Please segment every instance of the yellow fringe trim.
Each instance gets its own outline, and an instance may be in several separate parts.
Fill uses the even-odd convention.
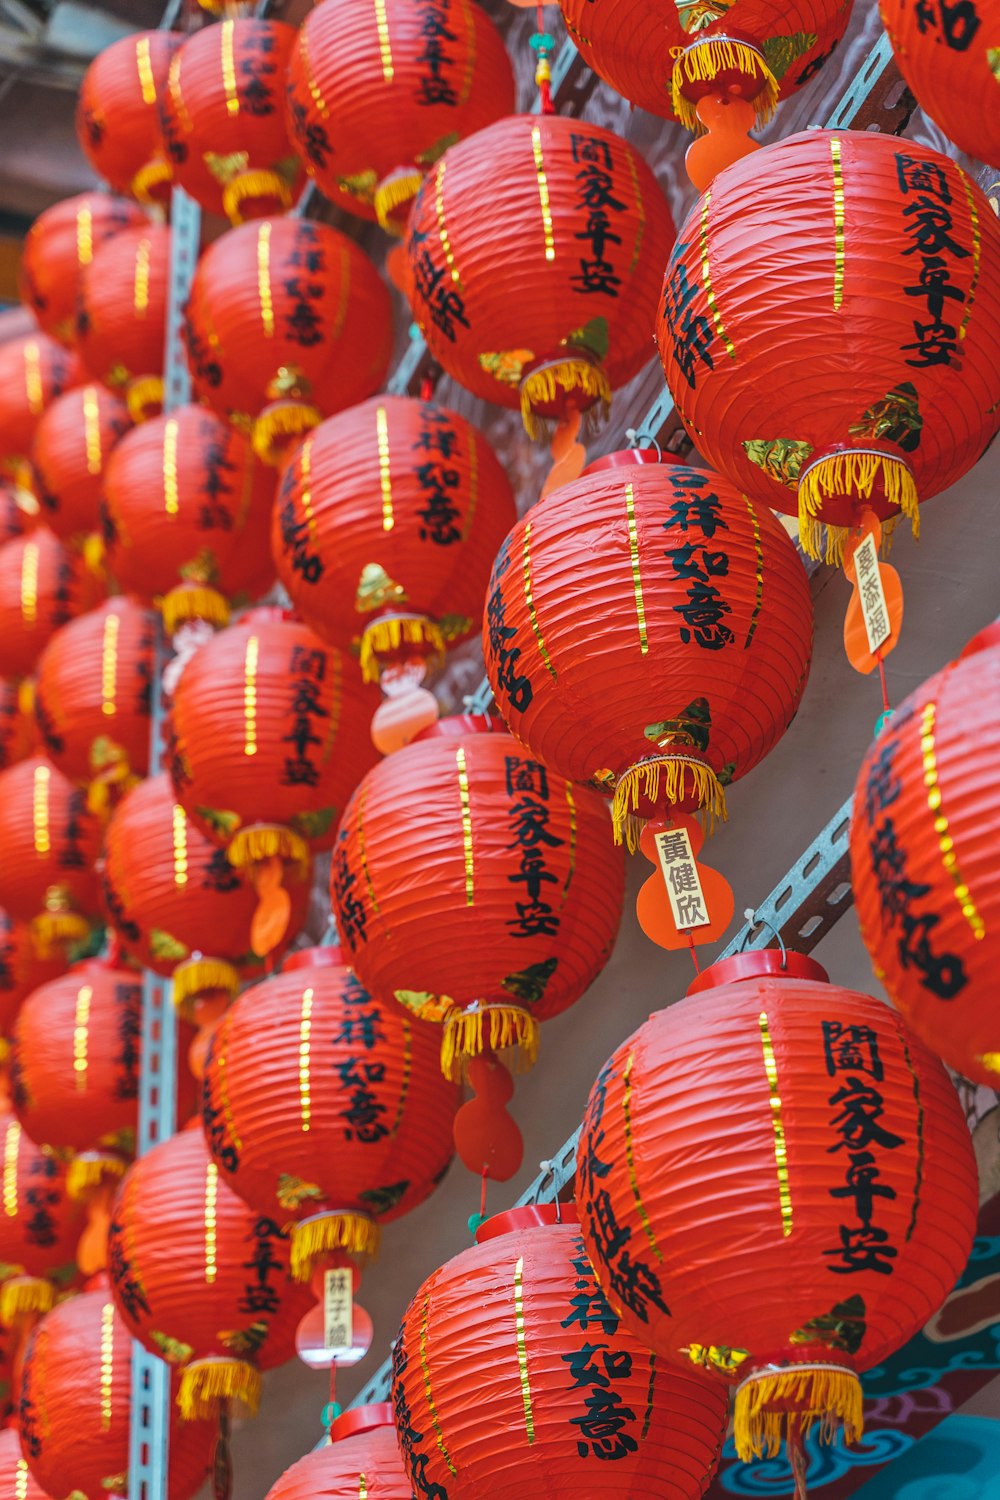
[[[323,416],[316,407],[302,403],[288,403],[266,410],[254,420],[252,428],[252,445],[255,453],[260,461],[273,467],[279,467],[288,456],[286,444],[280,443],[280,439],[303,436],[320,424]]]
[[[379,677],[379,656],[399,649],[404,644],[429,646],[434,654],[444,654],[445,642],[441,628],[434,622],[421,617],[403,617],[376,621],[367,625],[362,636],[360,648],[360,661],[363,678],[367,683],[377,681]]]
[[[42,1315],[51,1310],[55,1302],[55,1287],[45,1279],[23,1275],[10,1278],[0,1286],[0,1324],[9,1328],[18,1318],[36,1313]]]
[[[182,1372],[176,1401],[183,1421],[211,1420],[217,1416],[221,1401],[239,1400],[250,1415],[256,1415],[261,1397],[262,1381],[260,1372],[245,1361],[231,1358],[212,1358],[191,1363]]]
[[[374,192],[374,208],[379,225],[386,232],[400,238],[405,231],[405,226],[392,217],[398,208],[414,199],[423,183],[423,174],[416,170],[396,173],[379,183]]]
[[[822,458],[806,468],[798,482],[798,519],[800,544],[808,556],[830,562],[841,562],[848,528],[827,526],[820,520],[826,499],[852,497],[865,501],[870,500],[877,481],[881,479],[886,501],[910,519],[913,536],[920,538],[919,499],[913,475],[905,461],[894,456],[873,451],[848,449]]]
[[[561,392],[567,396],[578,393],[599,406],[602,418],[606,418],[610,406],[612,393],[609,379],[601,367],[584,358],[567,357],[546,364],[524,376],[520,386],[521,416],[526,431],[531,440],[538,440],[545,432],[545,419],[538,416],[535,407],[555,404]]]
[[[522,1072],[530,1070],[537,1060],[540,1037],[539,1024],[526,1010],[512,1005],[491,1004],[478,1010],[454,1011],[445,1019],[441,1048],[441,1068],[444,1075],[453,1081],[461,1080],[465,1059],[480,1055],[488,1048],[494,1052],[517,1048],[515,1071]]]
[[[97,532],[88,534],[84,539],[80,549],[85,565],[89,572],[99,579],[104,579],[106,575],[106,550],[103,539]]]
[[[728,820],[724,790],[714,771],[703,762],[678,754],[644,760],[629,768],[622,776],[615,787],[612,809],[615,842],[619,844],[625,841],[631,854],[637,850],[644,820],[636,815],[641,791],[644,798],[655,804],[659,798],[661,775],[664,781],[664,798],[671,806],[694,794],[703,813],[707,832],[712,833],[717,819]]]
[[[129,381],[126,392],[126,404],[132,420],[137,426],[157,413],[149,410],[150,406],[161,410],[164,397],[164,384],[160,376],[149,376],[135,378]]]
[[[857,1443],[863,1432],[863,1396],[860,1381],[853,1372],[843,1367],[817,1364],[798,1365],[748,1376],[736,1391],[734,1416],[734,1441],[741,1461],[777,1455],[791,1418],[802,1433],[808,1432],[816,1421],[821,1422],[820,1437],[823,1442],[832,1442],[838,1429],[842,1424],[845,1444]]]
[[[128,1165],[124,1158],[114,1155],[88,1153],[74,1158],[68,1167],[66,1182],[68,1196],[75,1200],[86,1198],[108,1181],[121,1179],[126,1173]]]
[[[241,204],[250,199],[258,199],[271,196],[277,199],[283,211],[288,211],[292,205],[292,194],[286,181],[275,171],[261,169],[242,172],[226,186],[223,195],[223,209],[232,224],[237,227],[244,222],[240,210]]]
[[[35,684],[33,679],[24,677],[18,685],[17,692],[17,709],[19,714],[29,719],[33,717],[35,708]]]
[[[164,158],[149,160],[134,176],[130,185],[130,191],[136,200],[148,208],[158,205],[154,190],[172,182],[173,178],[172,168]]]
[[[235,968],[224,960],[210,958],[188,959],[173,970],[173,1001],[176,1009],[183,1014],[188,1010],[190,1001],[210,990],[222,990],[234,997],[239,987],[239,976]]]
[[[235,832],[227,847],[227,855],[231,864],[240,869],[276,856],[298,867],[304,879],[308,874],[310,858],[308,843],[302,836],[284,825],[255,825]]]
[[[366,1214],[346,1211],[325,1213],[292,1225],[290,1231],[291,1244],[290,1261],[292,1275],[297,1281],[308,1282],[311,1277],[318,1259],[329,1252],[344,1251],[351,1255],[373,1258],[377,1255],[380,1243],[380,1226]]]
[[[173,636],[182,623],[193,620],[203,620],[219,630],[229,624],[230,612],[228,602],[220,593],[206,585],[182,584],[171,590],[161,601],[160,607],[167,636]]]
[[[42,951],[48,951],[60,944],[70,944],[83,941],[90,932],[89,923],[79,913],[68,911],[45,911],[34,917],[31,925],[33,938]]]
[[[722,36],[712,36],[691,44],[676,58],[672,76],[672,107],[679,122],[688,130],[700,134],[706,130],[697,117],[695,103],[684,96],[684,85],[711,82],[722,72],[737,71],[750,78],[760,78],[759,90],[750,100],[755,109],[756,125],[763,125],[772,118],[779,98],[779,85],[761,53],[744,43]]]

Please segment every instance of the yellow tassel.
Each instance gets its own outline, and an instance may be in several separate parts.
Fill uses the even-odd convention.
[[[157,376],[145,376],[131,379],[128,383],[125,395],[129,414],[135,424],[139,424],[156,415],[162,407],[164,396],[164,387],[162,379]]]
[[[220,990],[234,996],[239,988],[239,975],[233,966],[220,959],[202,957],[188,960],[178,965],[173,972],[173,1001],[177,1010],[183,1014],[187,1012],[191,1000],[211,990]]]
[[[609,380],[603,369],[586,358],[568,356],[542,365],[525,376],[520,386],[521,416],[526,431],[531,440],[538,440],[545,432],[544,419],[538,416],[535,408],[554,405],[561,394],[568,396],[578,394],[599,406],[602,418],[606,418],[610,406],[612,393]]]
[[[392,174],[377,185],[374,195],[374,208],[379,225],[385,232],[401,238],[405,230],[405,220],[401,221],[394,214],[404,204],[411,202],[417,195],[423,182],[423,175],[417,170],[402,170]]]
[[[773,116],[779,97],[779,85],[761,53],[751,46],[724,36],[710,36],[692,43],[676,58],[672,76],[672,107],[679,122],[688,130],[701,134],[706,130],[697,117],[696,104],[683,94],[684,84],[711,83],[721,72],[738,72],[751,79],[760,79],[757,93],[749,98],[754,107],[757,126],[763,125]]]
[[[637,815],[640,796],[655,805],[659,798],[662,775],[665,802],[672,805],[696,796],[708,834],[712,833],[717,819],[725,821],[728,817],[723,787],[714,771],[703,762],[681,754],[643,759],[625,772],[616,785],[612,805],[615,843],[626,842],[630,853],[637,851],[644,820]]]
[[[19,1318],[33,1314],[44,1314],[51,1310],[55,1302],[55,1289],[49,1281],[41,1278],[24,1275],[17,1275],[6,1280],[0,1287],[0,1326],[9,1327]]]
[[[182,1419],[186,1421],[210,1420],[217,1417],[221,1401],[239,1400],[250,1415],[256,1415],[259,1406],[262,1384],[260,1372],[245,1361],[231,1358],[214,1357],[193,1362],[183,1370],[176,1400]]]
[[[153,207],[157,202],[156,190],[163,188],[172,182],[173,175],[171,166],[165,158],[154,158],[145,164],[134,176],[130,185],[131,194],[146,207]]]
[[[66,1184],[69,1197],[76,1200],[88,1197],[106,1183],[123,1177],[128,1167],[127,1160],[117,1155],[90,1152],[76,1156],[70,1163],[67,1170]]]
[[[912,472],[903,459],[871,450],[846,449],[828,455],[809,465],[802,473],[798,485],[799,540],[803,550],[810,557],[838,564],[842,561],[844,544],[849,534],[848,528],[827,525],[820,520],[825,500],[851,498],[869,502],[879,480],[887,503],[898,508],[902,516],[909,518],[914,538],[920,535],[919,498]],[[883,528],[886,544],[891,533],[887,523]]]
[[[244,222],[240,210],[241,204],[248,200],[272,197],[278,200],[282,211],[288,211],[292,206],[292,194],[286,181],[277,172],[262,169],[242,172],[225,187],[223,195],[223,208],[232,225],[239,226]]]
[[[0,1069],[6,1062],[12,1049],[12,1044],[8,1038],[0,1038]],[[986,1066],[991,1066],[987,1062]],[[993,1054],[987,1054],[988,1057]]]
[[[537,1060],[540,1036],[539,1024],[528,1012],[519,1007],[503,1004],[491,1004],[475,1010],[454,1011],[445,1019],[441,1050],[441,1068],[444,1075],[455,1082],[461,1079],[466,1059],[480,1055],[487,1049],[498,1053],[516,1047],[515,1070],[522,1073],[531,1069]]]
[[[292,1275],[298,1281],[309,1282],[319,1257],[333,1251],[344,1251],[352,1255],[374,1258],[378,1253],[380,1242],[380,1229],[377,1223],[364,1213],[346,1212],[329,1212],[314,1216],[291,1226],[291,1251],[290,1260]]]
[[[231,864],[240,869],[276,856],[289,863],[296,865],[303,879],[307,878],[310,864],[309,845],[303,837],[286,826],[258,824],[242,829],[234,833],[227,847],[227,855]]]
[[[279,440],[303,436],[321,423],[322,415],[316,407],[300,402],[288,402],[268,408],[254,420],[252,428],[252,444],[256,455],[260,461],[273,467],[279,467],[288,456],[288,444]]]
[[[169,636],[173,636],[182,623],[193,620],[205,621],[220,630],[229,623],[230,614],[228,602],[220,593],[207,585],[186,583],[177,586],[164,596],[160,605],[165,630]]]
[[[35,687],[34,680],[30,678],[23,678],[19,684],[17,690],[17,707],[19,715],[30,719],[34,717],[35,701]]]
[[[95,577],[99,579],[106,579],[106,550],[103,539],[99,533],[94,532],[87,535],[83,540],[81,547],[81,553],[87,570]]]
[[[746,1378],[736,1391],[734,1417],[734,1441],[741,1461],[777,1455],[791,1415],[802,1433],[807,1433],[816,1421],[821,1422],[820,1437],[822,1442],[832,1442],[839,1427],[843,1426],[844,1440],[847,1445],[857,1442],[863,1433],[863,1396],[859,1378],[847,1368],[821,1364],[809,1364],[762,1371]]]
[[[58,945],[82,942],[89,934],[90,928],[85,918],[75,912],[59,910],[41,912],[32,921],[32,935],[39,950],[43,952],[50,951]]]
[[[360,648],[360,661],[363,678],[367,682],[377,681],[379,677],[379,656],[398,650],[403,644],[428,646],[435,655],[444,654],[445,647],[444,636],[439,625],[422,617],[395,617],[374,621],[367,625],[362,636]]]

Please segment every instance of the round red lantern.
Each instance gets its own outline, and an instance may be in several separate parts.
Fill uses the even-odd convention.
[[[37,745],[37,728],[34,715],[34,688],[31,680],[14,681],[3,677],[0,681],[0,772],[27,757]]]
[[[351,1408],[336,1419],[330,1428],[329,1443],[316,1448],[286,1470],[268,1492],[265,1500],[355,1500],[360,1494],[371,1500],[412,1500],[413,1492],[403,1467],[390,1404],[383,1403]]]
[[[385,0],[377,11],[360,0],[329,0],[306,16],[293,51],[288,74],[288,124],[293,139],[309,173],[332,202],[365,219],[376,219],[390,233],[401,234],[413,199],[429,167],[445,149],[514,110],[515,92],[511,65],[496,26],[476,4],[452,5],[449,0],[425,0],[415,8],[401,0]]]
[[[75,1252],[84,1221],[81,1204],[68,1193],[65,1167],[52,1152],[35,1146],[12,1113],[0,1113],[0,1143],[4,1152],[0,1177],[3,1211],[0,1215],[0,1261],[4,1269],[4,1279],[0,1285],[0,1325],[8,1327],[20,1318],[48,1310],[54,1305],[57,1285],[75,1275]]]
[[[15,679],[30,673],[43,648],[60,627],[94,603],[100,588],[95,577],[89,573],[82,558],[69,552],[46,527],[39,527],[0,546],[0,672]]]
[[[36,490],[43,519],[56,535],[67,542],[78,541],[99,528],[105,468],[111,450],[132,425],[125,401],[101,385],[88,384],[71,391],[55,400],[42,416],[35,433],[32,456]]]
[[[0,1431],[0,1493],[22,1500],[51,1500],[35,1481],[23,1456],[17,1430],[6,1428]]]
[[[293,1355],[296,1324],[312,1303],[310,1290],[289,1278],[289,1244],[278,1223],[249,1209],[230,1189],[207,1150],[201,1129],[189,1128],[145,1154],[129,1170],[117,1195],[109,1237],[109,1264],[113,1298],[130,1332],[148,1349],[182,1372],[177,1399],[182,1419],[195,1420],[216,1414],[221,1399],[237,1398],[254,1411],[260,1398],[261,1371],[279,1366]]]
[[[186,309],[185,336],[195,395],[237,426],[253,432],[255,450],[263,457],[277,462],[285,444],[327,416],[371,395],[385,382],[392,345],[392,320],[389,293],[369,260],[355,244],[337,230],[288,216],[231,230],[205,252],[196,271]]]
[[[438,1033],[391,1000],[377,1001],[343,963],[339,948],[306,949],[287,958],[283,972],[248,991],[228,1011],[213,1039],[205,1074],[202,1116],[210,1149],[233,1189],[256,1210],[290,1225],[293,1274],[306,1281],[323,1253],[339,1249],[372,1255],[378,1249],[379,1223],[399,1217],[427,1198],[444,1175],[452,1156],[452,1125],[459,1098],[457,1089],[440,1076]]]
[[[480,618],[490,562],[516,515],[510,482],[490,446],[470,423],[442,406],[398,396],[380,396],[326,421],[309,436],[283,473],[273,520],[273,548],[279,574],[298,612],[323,637],[345,647],[360,639],[361,663],[365,677],[377,677],[380,662],[406,644],[439,652],[469,636]]]
[[[94,800],[106,799],[108,788],[120,788],[146,772],[149,756],[151,687],[154,669],[155,619],[151,612],[119,595],[63,627],[52,637],[39,659],[35,691],[35,712],[41,735],[53,763],[70,779],[94,783]]]
[[[185,619],[195,617],[221,626],[228,622],[230,602],[256,598],[272,585],[274,571],[267,546],[274,489],[274,474],[256,460],[249,440],[205,408],[187,405],[137,427],[113,452],[105,474],[103,522],[108,568],[122,588],[147,603],[159,602],[170,636]]]
[[[27,494],[18,488],[14,481],[0,474],[0,547],[5,542],[21,535],[33,525],[38,508],[37,498],[33,494]]]
[[[173,58],[162,106],[163,135],[174,180],[207,210],[228,217],[233,224],[292,208],[301,178],[301,167],[287,134],[284,110],[285,75],[296,37],[296,28],[281,22],[246,17],[228,18],[188,37]]]
[[[840,560],[847,527],[857,525],[861,507],[870,505],[882,520],[904,514],[918,527],[917,505],[953,483],[975,463],[1000,425],[1000,370],[994,355],[1000,333],[1000,224],[980,190],[957,164],[929,148],[875,133],[811,130],[776,143],[720,173],[689,215],[668,266],[657,334],[667,382],[681,418],[702,456],[756,501],[799,517],[800,540],[810,554]]]
[[[1000,803],[991,770],[1000,746],[1000,640],[995,629],[974,640],[958,660],[927,680],[895,711],[863,760],[855,789],[851,836],[852,885],[862,934],[876,973],[897,1009],[929,1047],[963,1075],[995,1088],[1000,1070],[1000,1014],[995,985],[1000,894],[997,888],[995,831]]]
[[[368,773],[352,797],[338,831],[331,876],[339,930],[362,982],[374,995],[392,995],[418,1013],[446,1021],[441,1061],[449,1075],[460,1070],[462,1058],[517,1044],[523,1060],[532,1063],[538,1048],[538,1025],[576,1002],[606,963],[616,937],[623,901],[623,860],[613,843],[607,810],[599,796],[574,788],[490,720],[444,719]]]
[[[19,1441],[34,1479],[54,1496],[76,1496],[80,1500],[105,1500],[110,1492],[125,1495],[128,1491],[132,1343],[126,1327],[106,1291],[94,1289],[54,1307],[32,1332],[25,1355],[18,1419]],[[168,1447],[169,1460],[166,1500],[190,1500],[209,1472],[216,1435],[215,1424],[177,1421],[171,1420]]]
[[[0,902],[14,919],[32,921],[34,934],[44,949],[55,942],[83,940],[89,930],[88,917],[99,909],[97,878],[93,866],[100,850],[101,826],[98,818],[86,808],[86,791],[73,785],[49,760],[35,755],[0,774]]]
[[[595,468],[547,497],[518,522],[498,553],[487,600],[483,638],[487,669],[500,710],[515,736],[558,774],[614,792],[615,835],[636,848],[640,817],[703,807],[710,820],[725,813],[724,786],[748,772],[778,742],[798,707],[810,665],[812,608],[805,572],[788,536],[769,510],[750,501],[715,473],[671,463]]]
[[[171,241],[169,228],[151,224],[143,228],[124,230],[99,249],[81,277],[77,324],[80,357],[91,378],[123,393],[134,422],[159,413],[162,400],[162,384]]]
[[[827,1441],[841,1422],[849,1443],[862,1432],[860,1374],[906,1342],[941,1304],[965,1265],[977,1222],[977,1173],[968,1129],[953,1086],[943,1068],[882,1001],[833,986],[812,958],[766,950],[722,960],[698,976],[682,1002],[655,1014],[613,1054],[592,1090],[577,1151],[582,1232],[600,1282],[633,1333],[670,1362],[688,1360],[736,1387],[735,1440],[741,1459],[775,1453],[784,1434],[795,1446],[814,1420]]]
[[[726,1393],[694,1375],[664,1368],[618,1317],[596,1281],[573,1210],[537,1204],[495,1216],[477,1229],[477,1242],[426,1279],[405,1313],[393,1357],[393,1397],[397,1437],[415,1495],[535,1500],[553,1496],[592,1500],[608,1494],[641,1495],[648,1500],[700,1500],[714,1472],[726,1432]],[[483,1392],[488,1391],[491,1420],[483,1421]]]
[[[147,222],[141,210],[129,201],[93,191],[63,199],[39,215],[25,236],[19,269],[19,289],[21,298],[31,309],[44,332],[70,348],[76,341],[76,305],[81,275],[101,245],[123,229],[143,226]]]
[[[0,910],[0,1036],[9,1037],[18,1011],[25,998],[37,988],[65,971],[68,961],[57,946],[47,949],[36,943],[29,923],[12,919],[6,911]]]
[[[80,382],[82,372],[77,356],[43,333],[37,332],[0,344],[0,464],[22,487],[31,488],[20,474],[31,452],[36,430],[43,413],[54,399]]]
[[[995,0],[980,0],[963,11],[918,6],[913,0],[880,0],[879,11],[899,69],[921,108],[961,150],[977,160],[996,165],[1000,164],[1000,121],[997,117],[997,46],[1000,35],[1000,7]]]
[[[407,237],[412,307],[435,360],[474,395],[521,411],[529,432],[537,436],[541,417],[561,417],[570,409],[608,408],[612,391],[636,375],[648,360],[648,330],[656,308],[656,268],[666,260],[674,233],[666,200],[646,162],[626,141],[601,127],[555,116],[511,115],[448,150],[430,173],[412,210]],[[497,218],[498,194],[502,194],[503,214]]]
[[[180,34],[166,30],[133,32],[102,50],[88,68],[81,85],[76,118],[77,138],[92,168],[116,190],[148,203],[168,200],[172,174],[165,156],[160,115],[171,59],[184,40]]]

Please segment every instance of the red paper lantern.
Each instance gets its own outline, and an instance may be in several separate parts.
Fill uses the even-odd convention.
[[[64,541],[76,541],[99,528],[105,467],[112,449],[132,425],[126,402],[102,386],[88,383],[59,397],[44,413],[36,429],[32,455],[36,490],[45,523]]]
[[[285,74],[296,38],[296,29],[284,23],[248,17],[227,20],[189,36],[173,58],[162,108],[163,137],[175,181],[208,211],[227,216],[233,224],[292,208],[302,172],[286,130],[284,111]]]
[[[0,475],[0,547],[5,542],[21,535],[33,526],[38,506],[37,500],[33,494],[25,495],[13,481]]]
[[[992,772],[1000,742],[1000,635],[995,627],[974,640],[958,660],[927,680],[895,711],[862,762],[855,790],[851,835],[852,882],[862,935],[877,975],[898,1010],[926,1044],[961,1074],[994,1088],[1000,1071],[1000,1013],[995,986],[1000,899],[997,877],[996,827],[1000,801]]]
[[[258,455],[277,462],[284,444],[328,416],[374,393],[385,382],[392,345],[392,320],[389,293],[365,254],[340,231],[296,218],[278,218],[232,230],[205,251],[195,274],[186,310],[185,336],[195,396],[241,428],[252,431]]]
[[[577,1152],[582,1231],[599,1279],[632,1332],[670,1362],[689,1360],[736,1387],[735,1440],[741,1459],[776,1453],[783,1434],[794,1446],[815,1419],[826,1441],[841,1422],[848,1443],[861,1434],[862,1394],[858,1375],[904,1344],[939,1307],[965,1265],[977,1221],[977,1173],[968,1129],[952,1084],[941,1066],[883,1002],[831,985],[824,970],[810,958],[767,950],[722,960],[698,976],[682,1002],[655,1014],[613,1054],[592,1090]]]
[[[9,1037],[18,1011],[23,1001],[33,990],[64,972],[68,961],[58,948],[46,950],[36,943],[29,924],[13,920],[6,911],[0,910],[0,1036]]]
[[[39,215],[24,238],[18,276],[20,297],[31,309],[44,332],[70,348],[76,341],[76,305],[81,275],[100,246],[123,229],[141,227],[147,222],[141,210],[130,202],[93,191],[63,199]]]
[[[649,464],[596,468],[548,497],[518,522],[498,554],[488,595],[483,638],[487,669],[499,706],[512,732],[559,775],[614,791],[615,834],[636,848],[639,816],[705,807],[710,819],[725,813],[724,786],[752,769],[781,737],[797,709],[810,666],[812,611],[807,579],[790,539],[768,509],[756,506],[716,474],[679,464]]]
[[[143,228],[122,231],[100,249],[81,277],[77,327],[80,357],[90,377],[113,389],[123,391],[131,418],[138,422],[160,411],[163,393],[162,376],[169,280],[171,234],[165,226],[151,224]]]
[[[488,720],[446,719],[374,768],[361,782],[341,820],[331,876],[339,930],[361,980],[374,995],[394,996],[419,1014],[446,1021],[442,1059],[449,1074],[461,1066],[461,1058],[516,1044],[529,1064],[538,1050],[538,1023],[559,1014],[577,1001],[606,963],[617,934],[623,896],[623,860],[612,843],[610,823],[602,800],[548,771],[516,741]]]
[[[601,127],[555,116],[511,115],[448,150],[430,173],[412,210],[407,239],[412,307],[435,359],[470,392],[496,404],[521,410],[529,432],[536,435],[541,417],[562,417],[569,408],[608,407],[612,391],[636,375],[648,361],[648,329],[656,308],[656,270],[668,255],[674,232],[666,200],[646,162],[627,142]],[[497,215],[498,194],[502,196],[503,214]]]
[[[905,513],[917,528],[917,504],[957,481],[977,460],[1000,425],[1000,369],[994,356],[1000,334],[1000,223],[977,186],[955,163],[931,149],[875,133],[811,130],[776,143],[720,173],[687,218],[668,268],[656,333],[671,395],[700,454],[755,500],[799,517],[800,540],[813,555],[840,560],[847,526],[857,525],[861,506],[870,505],[882,520]]]
[[[378,1247],[379,1223],[400,1217],[428,1197],[445,1173],[452,1157],[452,1125],[459,1098],[457,1088],[443,1079],[438,1065],[439,1037],[435,1029],[411,1017],[392,1000],[377,1001],[344,965],[338,948],[316,948],[290,956],[282,973],[251,989],[230,1008],[214,1037],[205,1074],[203,1119],[210,1150],[233,1189],[257,1211],[290,1225],[293,1273],[308,1280],[319,1257],[334,1249],[373,1255]]]
[[[0,1493],[22,1500],[52,1500],[36,1483],[23,1456],[17,1431],[8,1428],[0,1430]]]
[[[360,639],[362,669],[367,677],[377,677],[380,661],[408,644],[438,652],[468,637],[480,618],[490,563],[516,512],[510,482],[493,451],[474,426],[446,408],[397,396],[380,396],[329,420],[312,433],[283,472],[273,523],[273,551],[281,580],[304,619],[324,638],[345,647]]]
[[[36,748],[38,738],[34,712],[34,689],[31,681],[14,681],[5,678],[0,680],[0,770],[4,770],[25,758]]]
[[[640,1495],[649,1500],[700,1500],[717,1465],[726,1431],[727,1395],[696,1376],[665,1368],[621,1322],[598,1286],[571,1208],[561,1223],[554,1205],[536,1205],[499,1214],[477,1229],[476,1242],[426,1279],[404,1315],[393,1358],[393,1399],[399,1445],[415,1495],[532,1500],[553,1496],[590,1500],[612,1495]]]
[[[408,210],[430,164],[449,146],[512,112],[515,106],[514,76],[503,43],[494,23],[477,5],[428,0],[414,8],[403,0],[386,0],[377,11],[362,0],[330,0],[312,10],[301,27],[288,70],[288,125],[309,173],[332,202],[363,218],[378,221],[389,233],[401,233]]]
[[[147,773],[150,735],[150,697],[154,672],[155,616],[126,598],[117,596],[62,628],[52,637],[39,659],[35,692],[35,712],[45,747],[54,764],[72,780],[96,782],[95,795]]]
[[[40,527],[0,546],[0,672],[15,679],[31,672],[40,653],[57,630],[94,603],[100,588],[94,575],[89,573],[82,558],[69,552],[46,527]]]
[[[89,66],[81,85],[76,118],[77,138],[92,168],[118,192],[130,194],[146,203],[168,200],[172,173],[165,156],[160,113],[172,57],[184,40],[180,34],[163,30],[135,32],[104,48]]]
[[[384,1403],[350,1408],[335,1420],[330,1429],[330,1442],[315,1449],[286,1470],[268,1492],[265,1500],[354,1500],[361,1494],[369,1500],[413,1500],[413,1492],[402,1463],[390,1405]]]
[[[0,1142],[4,1151],[0,1180],[4,1210],[0,1216],[0,1261],[5,1269],[0,1291],[0,1325],[6,1327],[36,1312],[47,1312],[54,1304],[57,1286],[75,1275],[75,1251],[83,1225],[83,1207],[68,1192],[65,1167],[51,1151],[41,1149],[28,1138],[17,1119],[10,1113],[0,1113]]]
[[[0,344],[0,463],[22,488],[31,488],[21,472],[31,452],[36,430],[42,414],[54,399],[80,382],[82,374],[78,357],[40,331]]]
[[[109,1267],[114,1300],[131,1333],[151,1351],[182,1372],[177,1400],[183,1420],[196,1420],[216,1414],[221,1400],[237,1398],[254,1411],[259,1399],[262,1370],[274,1368],[293,1356],[296,1325],[313,1301],[310,1291],[289,1278],[289,1244],[276,1221],[254,1213],[233,1193],[210,1158],[200,1129],[189,1128],[152,1149],[130,1168],[118,1193],[109,1238]]]
[[[921,108],[963,152],[980,161],[1000,165],[1000,126],[996,106],[996,49],[1000,31],[1000,7],[995,0],[978,0],[966,10],[918,6],[914,0],[880,0],[879,11],[899,69]]]
[[[81,1500],[107,1500],[108,1493],[128,1494],[132,1343],[127,1329],[106,1291],[94,1289],[55,1307],[32,1332],[25,1356],[18,1425],[21,1447],[35,1481],[53,1496],[75,1495]],[[174,1415],[169,1431],[166,1500],[188,1500],[200,1487],[209,1470],[216,1437],[215,1423],[180,1423]]]
[[[89,932],[88,916],[95,914],[99,906],[97,880],[93,867],[101,845],[101,827],[98,818],[87,809],[85,790],[75,787],[49,760],[35,755],[0,774],[0,904],[17,920],[32,920],[34,934],[43,949],[59,941],[81,941]]]
[[[188,404],[136,428],[113,452],[107,467],[104,489],[104,530],[108,567],[122,588],[146,602],[160,602],[168,635],[192,615],[222,626],[228,622],[229,602],[256,598],[270,587],[275,573],[269,554],[268,538],[275,483],[273,473],[255,459],[249,440],[208,410]]]

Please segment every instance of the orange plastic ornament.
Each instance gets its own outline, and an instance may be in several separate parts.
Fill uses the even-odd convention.
[[[162,382],[171,240],[169,228],[151,224],[145,227],[124,230],[102,246],[82,274],[77,320],[78,346],[82,362],[92,378],[113,389],[123,391],[131,418],[137,422],[159,413],[162,402]]]
[[[41,213],[29,229],[22,248],[18,284],[22,301],[30,307],[43,331],[70,348],[76,341],[76,307],[82,273],[102,244],[125,228],[141,227],[147,222],[141,210],[128,200],[93,191],[63,199]]]
[[[853,589],[845,614],[844,631],[845,652],[852,667],[864,676],[873,672],[898,643],[903,617],[903,592],[900,578],[896,569],[876,557],[872,571],[877,570],[885,605],[885,622],[889,631],[882,644],[873,652],[870,645],[861,596],[862,584],[858,577],[855,554],[860,543],[870,534],[877,551],[882,539],[882,526],[871,510],[863,512],[861,524],[844,545],[843,570]]]
[[[643,828],[639,842],[641,853],[655,866],[655,874],[645,881],[636,898],[636,914],[640,926],[647,937],[668,951],[677,951],[718,942],[732,921],[735,902],[732,888],[721,873],[697,858],[705,837],[704,830],[693,816],[675,813],[670,822],[652,821]],[[680,909],[676,917],[668,893],[668,886],[673,890]],[[667,840],[662,860],[658,850],[657,837]],[[702,892],[698,896],[691,874],[692,864]],[[683,834],[673,849],[670,845],[670,835]],[[691,861],[685,857],[688,846],[692,856]]]
[[[77,138],[92,168],[118,192],[130,194],[145,203],[168,201],[172,174],[164,152],[160,114],[171,58],[184,40],[180,34],[166,30],[138,31],[104,48],[89,66],[81,85],[76,118]]]
[[[101,385],[89,384],[75,388],[55,400],[45,411],[36,429],[32,453],[36,492],[44,522],[63,541],[74,542],[99,529],[105,467],[112,449],[132,425],[125,401]]]
[[[101,822],[87,808],[85,790],[74,786],[49,760],[36,755],[0,773],[0,902],[14,919],[30,920],[42,951],[57,942],[82,940],[89,933],[89,919],[99,908],[97,880],[93,867],[101,844]]]
[[[510,1180],[521,1168],[524,1146],[520,1129],[506,1107],[513,1098],[514,1082],[508,1069],[490,1048],[484,1048],[481,1054],[467,1058],[465,1069],[469,1095],[456,1114],[453,1131],[456,1151],[464,1166],[476,1176],[502,1182]]]
[[[696,105],[697,120],[704,131],[688,148],[685,154],[685,166],[690,180],[699,192],[704,191],[721,169],[760,148],[760,143],[752,140],[747,133],[755,123],[754,107],[748,100],[727,93],[706,95]]]

